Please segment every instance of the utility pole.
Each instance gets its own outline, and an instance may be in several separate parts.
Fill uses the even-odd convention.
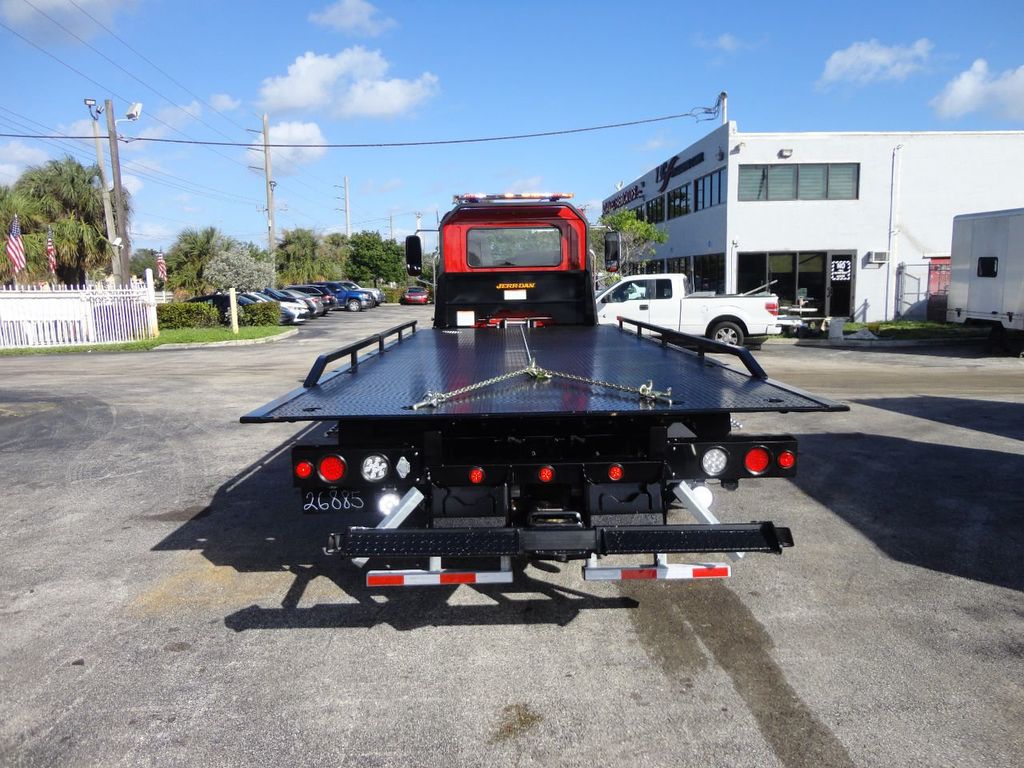
[[[389,239],[394,242],[394,231],[393,214],[389,214]]]
[[[116,127],[112,100],[108,99],[104,101],[107,117],[108,135],[111,161],[115,217],[117,235],[121,240],[116,257],[120,265],[120,276],[115,269],[115,283],[119,280],[121,285],[127,285],[130,281],[130,263],[131,251],[127,223],[127,208],[122,183],[119,159],[119,151]]]
[[[98,124],[102,108],[97,108],[95,99],[85,99],[84,103],[89,110],[92,121],[92,128],[100,182],[102,202],[104,213],[106,237],[113,250],[111,262],[113,276],[116,282],[121,282],[121,265],[117,247],[112,246],[117,235],[111,203],[110,190],[106,178],[105,165]]]
[[[343,200],[343,208],[335,209],[344,212],[345,216],[345,232],[347,237],[351,239],[351,230],[349,204],[349,180],[347,176],[343,176],[343,185],[334,185],[334,187],[343,190],[343,198],[334,198]]]
[[[269,144],[269,127],[268,114],[263,113],[263,135],[264,163],[267,205],[268,237],[268,250],[272,257],[276,248],[276,239],[274,213],[274,189],[276,185],[272,178],[271,154]],[[275,275],[276,273],[276,262],[275,264]]]

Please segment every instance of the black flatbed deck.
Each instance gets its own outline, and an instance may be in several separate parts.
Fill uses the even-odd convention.
[[[242,423],[354,420],[433,420],[463,417],[624,414],[679,415],[697,413],[843,411],[848,407],[765,378],[755,362],[752,374],[740,369],[742,357],[731,366],[675,344],[692,339],[724,352],[717,343],[668,332],[659,338],[643,336],[614,325],[471,329],[425,329],[407,333],[386,344],[382,334],[361,344],[378,348],[355,361],[354,345],[321,359],[332,360],[351,353],[350,362],[320,380],[316,365],[306,385],[244,416]],[[431,392],[445,393],[528,367],[531,354],[539,367],[554,372],[632,387],[651,381],[657,391],[671,390],[671,402],[643,401],[638,395],[591,383],[555,378],[539,381],[522,373],[432,407],[412,408]],[[413,323],[402,327],[414,331]]]

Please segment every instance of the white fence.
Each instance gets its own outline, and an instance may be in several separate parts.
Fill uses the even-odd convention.
[[[154,291],[151,284],[117,289],[57,287],[21,287],[0,289],[0,348],[71,346],[123,342],[149,338],[156,335],[157,328]]]

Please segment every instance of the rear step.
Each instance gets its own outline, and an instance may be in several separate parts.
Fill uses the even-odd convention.
[[[500,558],[501,565],[498,571],[481,571],[447,570],[442,568],[440,557],[431,557],[428,570],[372,570],[367,573],[366,587],[407,586],[430,586],[472,584],[509,584],[513,582],[513,576],[510,557],[504,556]]]
[[[587,564],[583,566],[583,578],[587,581],[648,580],[686,580],[727,578],[731,576],[731,566],[725,563],[669,564],[665,555],[658,554],[654,563],[647,565],[613,566],[598,566],[596,557],[591,557]]]

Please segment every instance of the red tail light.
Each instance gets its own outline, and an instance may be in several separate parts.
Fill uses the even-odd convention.
[[[335,455],[328,455],[321,459],[319,463],[318,469],[320,477],[326,482],[331,483],[337,482],[345,476],[347,468],[346,462],[342,457]]]
[[[301,479],[306,479],[310,477],[314,470],[314,465],[309,461],[304,460],[297,463],[294,468],[295,475]]]
[[[554,479],[555,473],[554,469],[549,466],[543,466],[538,471],[538,479],[543,483],[549,483]]]
[[[623,467],[619,464],[613,464],[608,467],[607,474],[608,478],[614,482],[617,482],[621,480],[624,474]]]
[[[766,302],[764,306],[769,313],[774,316],[778,316],[779,312],[779,306],[777,302]]]
[[[788,450],[784,450],[777,456],[777,463],[780,468],[788,470],[795,466],[796,458],[795,454]]]
[[[761,447],[756,447],[749,450],[745,456],[745,467],[751,474],[758,475],[764,473],[767,469],[770,463],[771,456],[766,449]]]
[[[473,467],[469,473],[469,479],[472,484],[478,484],[482,483],[485,477],[485,473],[483,469],[479,467]]]

